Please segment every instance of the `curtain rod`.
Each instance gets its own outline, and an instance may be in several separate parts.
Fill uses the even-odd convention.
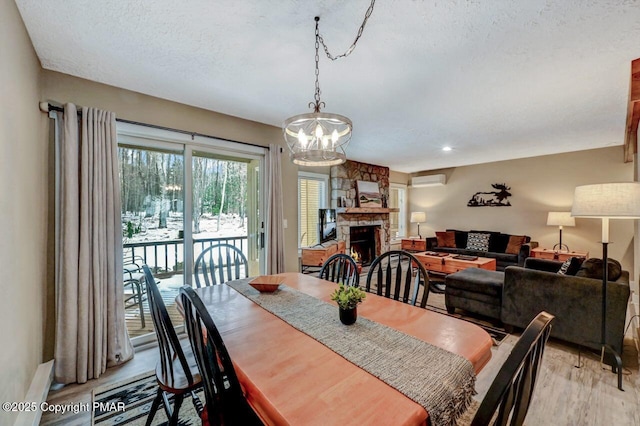
[[[265,146],[252,143],[234,140],[210,135],[178,129],[168,127],[145,123],[129,120],[118,118],[115,121],[131,124],[175,132],[183,134],[191,135],[192,139],[196,136],[219,140],[262,148],[270,150],[269,146]],[[64,112],[64,108],[59,106],[44,102],[40,102],[40,109],[44,112],[55,111]],[[77,116],[82,116],[82,112],[80,108],[77,108]],[[283,152],[282,146],[279,152]]]

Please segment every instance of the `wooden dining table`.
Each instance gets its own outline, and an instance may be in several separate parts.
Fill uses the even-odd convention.
[[[350,362],[313,338],[296,329],[227,285],[218,285],[196,289],[219,330],[232,359],[239,379],[249,403],[267,425],[354,425],[373,424],[396,425],[421,425],[427,423],[428,413],[423,407],[384,382]],[[486,331],[476,325],[451,317],[372,294],[367,294],[365,301],[358,306],[358,315],[400,331],[465,358],[472,363],[476,374],[484,367],[491,357],[492,340]],[[284,285],[330,303],[330,294],[336,287],[335,283],[298,273],[280,273]]]

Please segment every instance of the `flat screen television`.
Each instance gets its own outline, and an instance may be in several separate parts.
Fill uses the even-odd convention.
[[[337,238],[336,223],[336,209],[319,209],[319,233],[320,243],[323,243],[329,240],[335,239]]]

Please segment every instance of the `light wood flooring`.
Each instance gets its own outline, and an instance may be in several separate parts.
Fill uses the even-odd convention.
[[[139,307],[137,305],[131,306],[125,309],[125,320],[130,339],[132,338],[151,333],[154,333],[154,327],[146,294],[143,299],[143,307],[146,326],[142,327]],[[175,299],[179,293],[179,289],[161,290],[161,295],[166,307],[171,320],[175,324],[181,324],[183,319],[177,308]]]
[[[624,393],[617,389],[617,377],[608,369],[602,370],[597,355],[589,353],[582,356],[583,368],[575,368],[578,358],[576,349],[552,340],[548,344],[544,357],[533,400],[525,424],[550,426],[575,425],[640,425],[640,376],[638,366],[638,355],[634,340],[627,337],[624,348],[625,372],[623,383]],[[51,391],[48,399],[49,403],[65,403],[90,402],[93,388],[125,379],[152,370],[158,356],[156,347],[137,352],[133,360],[120,367],[109,369],[101,378],[82,385],[69,385],[59,390]],[[498,346],[492,348],[492,358],[485,368],[478,374],[476,388],[478,393],[475,398],[479,401],[483,398],[495,376],[517,340],[517,335],[510,335]],[[91,423],[91,413],[81,413],[62,416],[49,414],[43,417],[41,425],[87,425]]]

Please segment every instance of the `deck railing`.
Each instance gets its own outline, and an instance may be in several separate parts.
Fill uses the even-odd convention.
[[[172,239],[174,240],[152,241],[147,242],[127,243],[123,244],[125,264],[129,261],[134,262],[141,260],[150,267],[156,276],[169,276],[184,272],[184,260],[183,239]],[[216,244],[228,244],[237,247],[248,257],[248,236],[241,236],[237,237],[226,237],[194,239],[193,243],[194,261],[199,254],[207,248]]]

